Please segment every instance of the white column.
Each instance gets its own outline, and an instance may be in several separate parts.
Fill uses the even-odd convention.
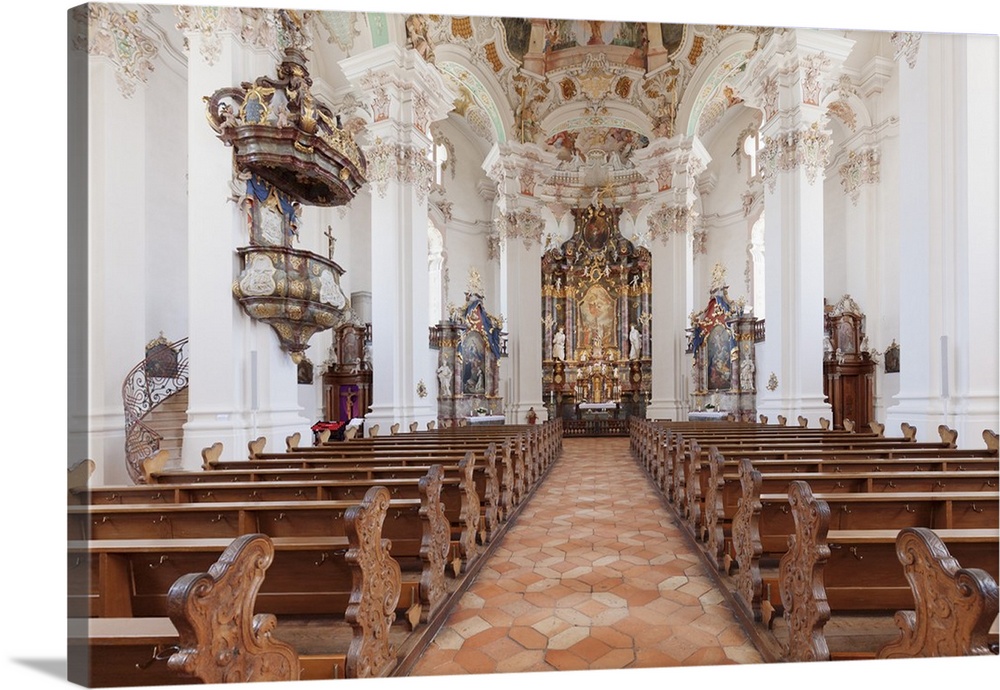
[[[812,419],[831,416],[831,409],[823,394],[823,339],[824,327],[822,183],[809,183],[802,167],[778,173],[775,188],[765,190],[765,244],[768,260],[765,267],[766,341],[760,349],[761,361],[758,366],[757,412],[773,418],[780,414],[792,419],[799,415]],[[779,384],[773,392],[766,387],[772,372],[776,375]]]
[[[774,418],[780,414],[793,419],[800,414],[810,419],[831,418],[831,409],[823,394],[824,272],[824,231],[823,178],[832,138],[825,126],[825,109],[821,104],[825,89],[834,81],[853,44],[852,40],[811,30],[796,30],[776,34],[752,61],[740,89],[747,102],[760,108],[764,114],[762,129],[765,144],[759,157],[764,187],[765,248],[766,341],[759,349],[757,403],[758,413]],[[769,389],[772,373],[778,382],[773,391]]]
[[[511,334],[508,346],[508,358],[511,384],[510,399],[505,405],[507,422],[513,424],[525,424],[528,410],[533,407],[540,421],[547,420],[547,410],[544,406],[542,395],[542,346],[541,257],[542,245],[537,242],[526,243],[523,238],[518,237],[505,240],[507,297],[509,310],[507,331]]]
[[[363,90],[371,103],[374,121],[368,126],[365,153],[368,165],[371,236],[371,309],[373,372],[372,407],[365,417],[367,428],[378,423],[385,431],[396,421],[404,426],[415,420],[422,426],[437,417],[434,353],[429,348],[428,259],[428,197],[433,170],[427,156],[432,142],[429,132],[430,123],[447,116],[455,96],[440,74],[412,50],[393,45],[387,45],[340,62],[347,79]],[[421,398],[417,392],[422,381],[428,394]]]
[[[918,427],[918,440],[936,439],[939,423],[957,428],[962,447],[981,448],[983,428],[997,429],[998,408],[998,365],[996,353],[998,330],[997,226],[997,105],[994,93],[981,93],[978,84],[997,83],[997,47],[989,37],[923,34],[913,66],[900,64],[900,139],[902,206],[900,210],[900,390],[886,415],[886,427],[897,430],[903,421]]]
[[[269,326],[247,317],[233,296],[232,283],[240,268],[236,248],[250,244],[245,218],[228,199],[231,195],[230,183],[233,173],[232,150],[220,142],[206,121],[204,96],[275,71],[276,60],[244,51],[237,37],[227,32],[219,36],[220,46],[211,65],[201,55],[202,32],[187,32],[189,47],[188,76],[188,191],[190,372],[188,420],[184,427],[183,467],[201,466],[201,449],[222,441],[225,458],[246,457],[246,442],[261,435],[268,439],[267,450],[283,449],[285,436],[297,431],[306,435],[311,422],[302,415],[298,402],[296,367]]]
[[[94,482],[99,483],[132,483],[125,465],[125,421],[121,385],[131,368],[144,358],[146,338],[145,234],[142,229],[146,214],[146,161],[141,152],[145,151],[146,102],[144,86],[138,85],[129,97],[123,94],[116,80],[116,68],[106,57],[94,56],[89,59],[88,117],[90,122],[88,182],[91,190],[88,206],[89,246],[89,285],[90,301],[88,354],[89,358],[89,457],[96,461]]]
[[[707,167],[711,157],[701,142],[695,137],[659,142],[641,153],[636,165],[654,170],[664,164],[672,172],[670,186],[649,203],[650,212],[644,221],[650,229],[652,311],[651,334],[651,397],[646,409],[647,419],[686,420],[689,407],[688,395],[691,366],[686,351],[687,316],[691,305],[692,262],[692,235],[697,223],[698,177]]]
[[[651,397],[646,409],[646,418],[653,419],[685,420],[688,405],[685,399],[684,380],[690,371],[686,349],[686,299],[690,270],[691,254],[684,233],[669,238],[665,237],[650,242],[652,291],[651,376]]]
[[[1000,276],[997,269],[997,258],[1000,254],[1000,214],[996,194],[1000,186],[1000,162],[998,158],[1000,127],[996,85],[1000,83],[998,71],[998,44],[995,36],[966,34],[955,36],[960,78],[952,82],[954,102],[961,103],[960,120],[956,128],[956,195],[960,201],[956,204],[956,312],[955,393],[957,400],[948,424],[959,431],[959,446],[981,449],[983,428],[1000,431],[1000,361],[995,343],[1000,342]],[[990,83],[994,88],[981,88]]]

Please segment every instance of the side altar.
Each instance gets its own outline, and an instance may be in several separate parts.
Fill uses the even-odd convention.
[[[708,303],[702,311],[690,315],[691,326],[688,330],[688,354],[693,354],[691,402],[692,418],[698,417],[699,412],[728,417],[741,421],[753,421],[756,416],[756,370],[755,343],[763,338],[763,322],[750,314],[743,304],[730,300],[722,267],[717,264]]]
[[[643,416],[651,388],[651,255],[645,248],[635,246],[620,234],[618,221],[623,209],[598,203],[581,209],[573,209],[574,233],[570,239],[544,253],[542,260],[543,393],[550,417],[558,416],[568,420],[604,413],[623,418],[633,414]]]
[[[473,271],[464,306],[453,309],[448,319],[431,328],[431,347],[439,351],[437,372],[438,386],[438,422],[443,428],[471,422],[498,423],[503,414],[503,399],[499,394],[499,361],[504,354],[506,334],[503,330],[503,318],[488,313],[484,305],[478,274]]]

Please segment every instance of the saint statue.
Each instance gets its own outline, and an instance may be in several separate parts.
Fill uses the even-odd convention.
[[[451,382],[451,370],[447,363],[443,361],[437,370],[439,385],[439,397],[444,398],[452,397]]]
[[[564,327],[560,326],[553,338],[552,349],[552,358],[565,361],[565,350],[566,336],[564,331]]]
[[[629,338],[630,348],[629,353],[630,359],[639,359],[641,356],[641,335],[634,323],[630,328]]]
[[[740,386],[743,391],[755,391],[755,366],[751,357],[744,360],[740,373]]]

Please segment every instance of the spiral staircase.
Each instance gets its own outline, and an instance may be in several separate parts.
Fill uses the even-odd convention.
[[[162,335],[147,345],[145,358],[130,371],[123,384],[122,393],[126,422],[126,434],[125,445],[127,470],[132,481],[138,484],[146,481],[144,464],[159,454],[158,460],[165,466],[180,466],[183,426],[187,419],[189,362],[187,348],[188,338],[169,343]]]

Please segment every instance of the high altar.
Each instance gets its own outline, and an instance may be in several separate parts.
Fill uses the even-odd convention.
[[[612,408],[624,414],[643,414],[651,386],[650,357],[651,309],[650,254],[645,248],[635,246],[620,234],[618,224],[622,209],[593,204],[584,209],[571,209],[574,217],[574,234],[568,241],[545,252],[542,258],[543,370],[543,391],[552,416],[570,417],[578,414],[581,407],[597,409]]]

